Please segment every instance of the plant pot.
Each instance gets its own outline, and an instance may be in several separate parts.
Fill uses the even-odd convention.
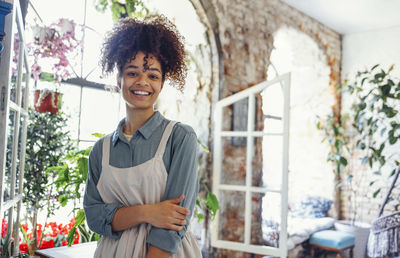
[[[62,102],[61,100],[62,98],[62,94],[58,92],[54,92],[47,89],[43,89],[45,90],[35,90],[34,97],[34,106],[35,110],[41,113],[49,112],[53,114],[57,113],[61,107]]]
[[[355,222],[343,220],[342,220],[335,222],[335,226],[336,230],[351,233],[355,236],[355,240],[354,255],[355,258],[361,258],[366,257],[366,249],[371,225],[367,223],[359,222]]]

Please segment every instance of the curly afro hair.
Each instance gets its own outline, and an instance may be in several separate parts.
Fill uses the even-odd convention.
[[[163,82],[166,79],[171,81],[175,88],[182,91],[184,86],[187,72],[187,68],[185,62],[186,55],[183,43],[183,38],[177,30],[175,25],[164,16],[160,15],[150,15],[141,20],[134,18],[127,18],[121,19],[116,23],[114,27],[106,36],[105,42],[103,43],[102,52],[100,63],[103,73],[110,74],[116,67],[121,75],[124,64],[135,58],[136,54],[140,51],[144,53],[146,57],[150,54],[154,55],[161,64]]]

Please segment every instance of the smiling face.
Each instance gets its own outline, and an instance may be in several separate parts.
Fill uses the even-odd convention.
[[[138,52],[135,57],[124,65],[118,79],[118,87],[122,90],[122,94],[128,108],[134,110],[139,110],[152,113],[154,112],[153,107],[163,86],[162,73],[160,62],[152,54],[148,54],[147,58],[143,52]]]

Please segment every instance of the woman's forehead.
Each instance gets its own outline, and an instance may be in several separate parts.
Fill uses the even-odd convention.
[[[159,60],[152,54],[150,53],[146,54],[140,51],[137,53],[125,63],[124,67],[131,65],[131,64],[144,65],[148,67],[152,66],[161,67]]]

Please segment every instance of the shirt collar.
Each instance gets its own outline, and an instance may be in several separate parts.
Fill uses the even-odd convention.
[[[150,118],[142,127],[138,129],[138,132],[146,139],[148,139],[153,133],[156,129],[161,123],[163,119],[163,117],[158,111],[154,111],[156,112]],[[112,138],[112,143],[114,147],[117,142],[119,140],[123,140],[123,132],[122,128],[125,122],[125,118],[123,118],[119,123],[116,130],[115,131]]]

